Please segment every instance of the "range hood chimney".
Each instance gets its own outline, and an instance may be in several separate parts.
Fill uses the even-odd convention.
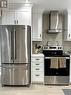
[[[50,11],[49,16],[49,27],[48,32],[51,33],[62,32],[62,15],[58,13],[60,12],[56,11]]]

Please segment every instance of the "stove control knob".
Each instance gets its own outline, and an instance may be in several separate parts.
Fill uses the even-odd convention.
[[[61,47],[60,48],[61,50]]]
[[[58,48],[59,50],[59,47]]]

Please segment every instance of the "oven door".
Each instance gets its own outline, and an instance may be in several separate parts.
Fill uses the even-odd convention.
[[[64,84],[69,82],[69,72],[70,58],[68,57],[45,57],[44,71],[44,75],[45,75],[44,79],[44,83],[47,84],[62,84],[63,83]]]
[[[45,72],[45,76],[68,76],[69,74],[69,68],[70,58],[68,57],[45,57],[45,65],[44,66],[45,70],[44,68]]]

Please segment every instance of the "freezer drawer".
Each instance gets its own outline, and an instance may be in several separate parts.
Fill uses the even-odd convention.
[[[2,78],[1,79],[2,85],[29,85],[30,81],[30,76],[29,78],[30,73],[29,68],[29,64],[19,65],[12,65],[6,64],[5,66],[5,63],[2,67]]]

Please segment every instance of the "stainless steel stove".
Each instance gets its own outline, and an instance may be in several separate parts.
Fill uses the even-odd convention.
[[[43,53],[45,57],[43,58],[45,58],[44,61],[44,84],[69,84],[69,74],[70,60],[70,56],[68,55],[63,54],[63,47],[61,46],[43,46]]]

